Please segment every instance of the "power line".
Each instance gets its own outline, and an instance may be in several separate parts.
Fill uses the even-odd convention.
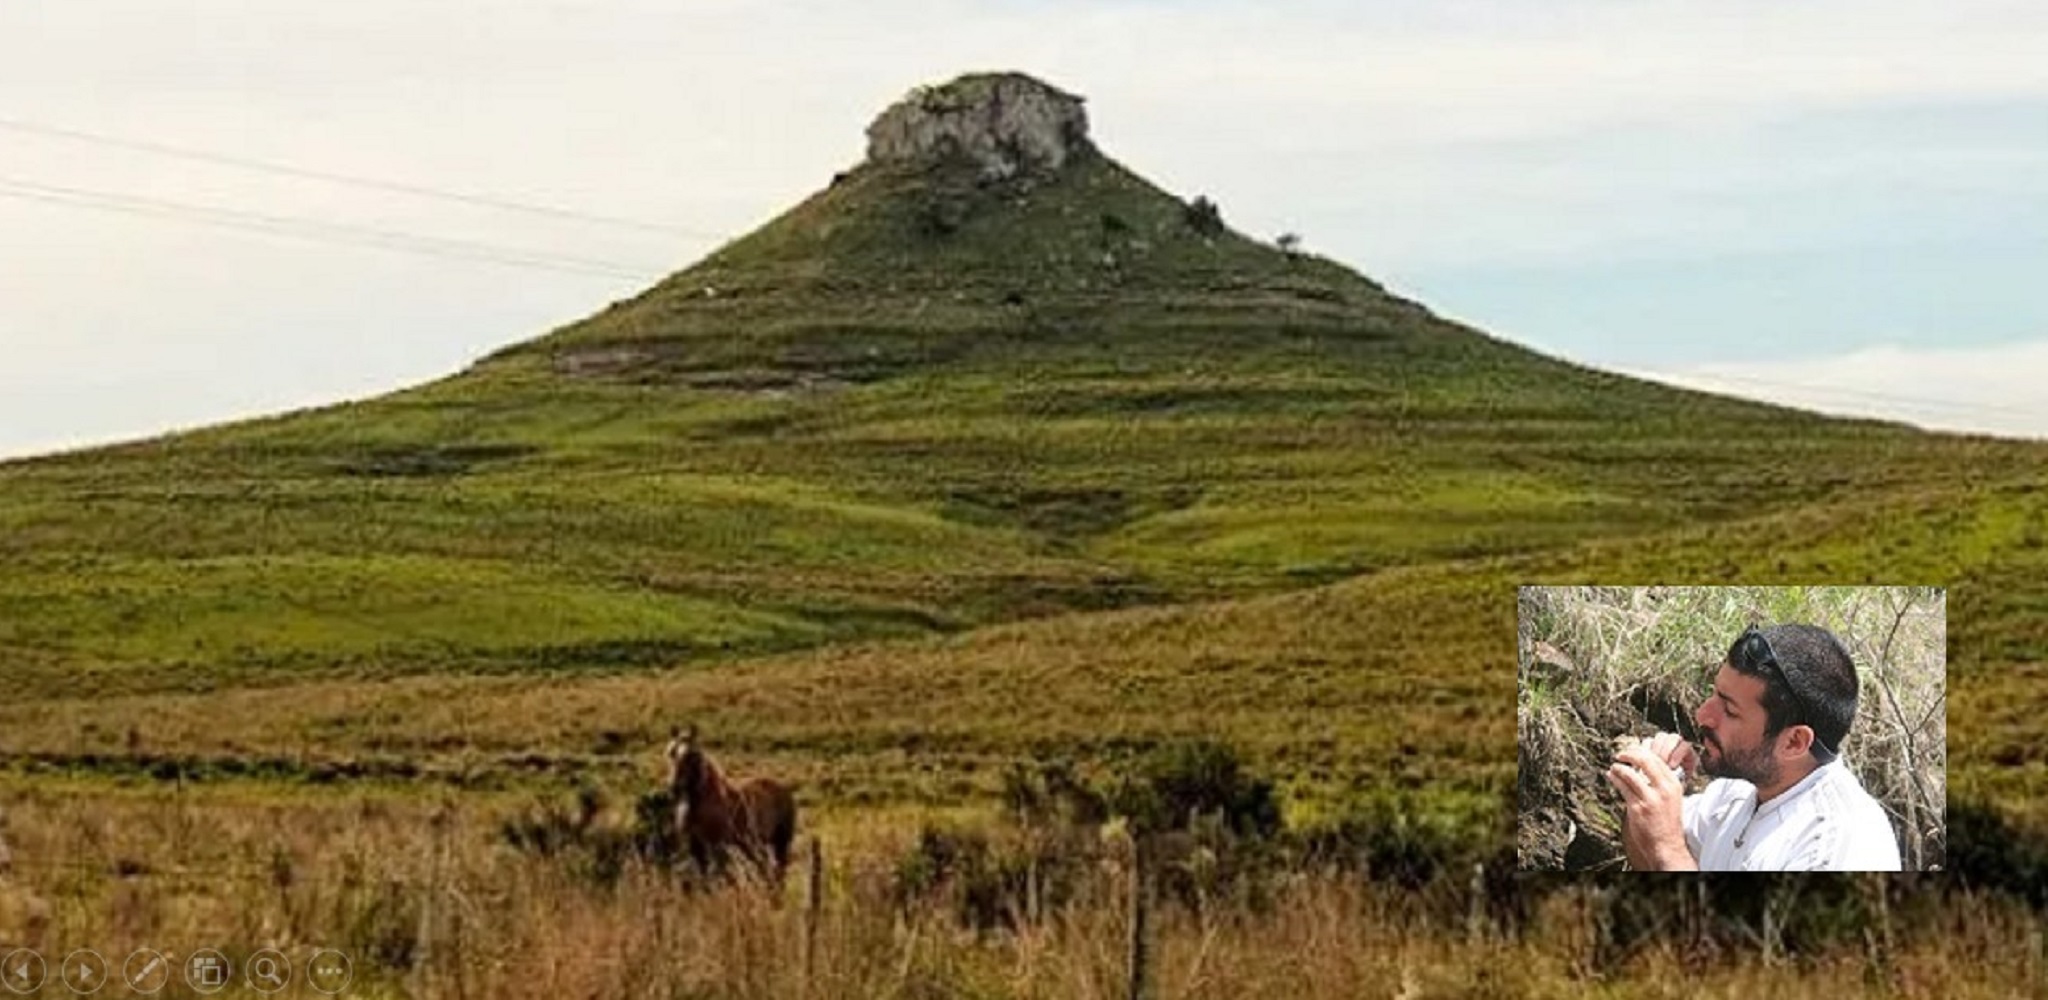
[[[1943,408],[1967,412],[1978,412],[2033,417],[2048,416],[2047,410],[1921,397],[1834,386],[1761,379],[1748,375],[1719,374],[1702,372],[1670,372],[1642,371],[1643,375],[1669,382],[1681,382],[1687,380],[1706,380],[1737,388],[1748,386],[1793,390],[1858,398],[1866,401],[1898,405]]]
[[[573,209],[450,190],[411,183],[364,177],[193,149],[45,125],[0,117],[0,128],[27,133],[284,176],[408,195],[557,219],[686,236],[706,240],[724,240],[728,236],[702,230],[591,213]]]
[[[308,219],[251,212],[41,183],[0,176],[0,196],[149,217],[166,218],[320,242],[329,242],[507,265],[644,281],[660,277],[634,265],[577,256]]]

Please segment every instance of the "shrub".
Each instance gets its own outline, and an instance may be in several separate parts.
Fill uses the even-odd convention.
[[[1206,739],[1166,744],[1141,761],[1133,774],[1123,780],[1108,799],[1114,812],[1129,817],[1135,831],[1143,835],[1191,828],[1201,816],[1217,816],[1224,828],[1240,836],[1267,838],[1278,832],[1282,821],[1273,782],[1249,775],[1235,749]]]
[[[643,861],[665,868],[673,868],[686,857],[686,846],[675,823],[676,807],[675,797],[669,789],[664,788],[641,795],[636,801],[632,828],[632,839],[636,855]]]
[[[918,203],[916,217],[918,231],[924,236],[936,238],[950,235],[958,231],[966,221],[971,206],[964,196],[944,191],[935,191],[925,195]]]
[[[925,906],[940,909],[962,926],[981,932],[1015,928],[1037,913],[1041,915],[1066,906],[1079,896],[1084,881],[1100,859],[1100,841],[1094,837],[1048,835],[1041,831],[1017,828],[986,828],[928,825],[921,828],[917,842],[898,860],[891,886],[892,901],[906,916]]]
[[[1492,864],[1497,854],[1508,849],[1498,842],[1494,831],[1451,808],[1434,806],[1429,801],[1393,795],[1374,795],[1347,802],[1336,813],[1293,833],[1305,856],[1324,865],[1357,870],[1374,879],[1387,881],[1409,888],[1419,888],[1446,878],[1456,887],[1469,877],[1472,864]]]
[[[1996,809],[1974,801],[1953,801],[1947,806],[1947,861],[1959,886],[2014,895],[2036,907],[2048,907],[2048,840],[2017,826]]]
[[[1007,812],[1026,826],[1057,824],[1098,826],[1109,818],[1109,806],[1104,795],[1085,780],[1070,760],[1058,760],[1034,765],[1013,762],[1003,773],[1000,795]]]
[[[1184,210],[1184,219],[1188,226],[1198,234],[1207,237],[1215,237],[1225,232],[1225,227],[1216,204],[1205,196],[1197,196],[1193,201],[1187,204]]]
[[[673,798],[666,789],[641,795],[636,801],[630,819],[623,825],[599,822],[607,805],[602,791],[587,785],[576,792],[571,804],[538,803],[524,814],[507,819],[500,825],[500,840],[519,852],[556,861],[578,879],[602,888],[616,887],[631,859],[664,868],[674,868],[685,853],[673,820]]]
[[[578,790],[573,807],[566,809],[554,803],[538,803],[522,815],[509,818],[500,824],[500,838],[518,851],[545,857],[555,857],[584,844],[602,806],[601,792],[587,786]]]
[[[1103,788],[1087,781],[1068,760],[1010,767],[1002,777],[1001,794],[1007,822],[985,827],[929,826],[922,828],[917,842],[898,860],[892,882],[892,899],[906,914],[918,905],[942,908],[963,926],[984,931],[1013,927],[1024,920],[1068,906],[1095,887],[1114,892],[1101,878],[1116,857],[1105,834],[1117,816],[1148,865],[1162,898],[1199,912],[1224,901],[1257,906],[1270,901],[1288,857],[1274,784],[1249,773],[1234,749],[1211,740],[1166,743]]]

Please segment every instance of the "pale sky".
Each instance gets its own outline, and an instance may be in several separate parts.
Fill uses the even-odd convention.
[[[1449,316],[1573,360],[1827,410],[2007,434],[2048,436],[2048,302],[2037,291],[2048,231],[2048,4],[1783,0],[1331,3],[680,3],[639,0],[533,3],[70,0],[0,6],[0,456],[23,455],[369,395],[433,378],[621,299],[788,207],[861,157],[868,119],[912,86],[982,69],[1022,69],[1087,98],[1094,137],[1109,153],[1174,193],[1214,197],[1231,224],[1258,237],[1285,232]],[[175,149],[640,221],[640,228],[527,214],[146,151]]]

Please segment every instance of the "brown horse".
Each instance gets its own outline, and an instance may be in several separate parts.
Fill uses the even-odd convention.
[[[761,874],[778,885],[789,862],[798,814],[791,789],[769,778],[755,778],[739,783],[730,782],[699,746],[694,725],[686,732],[675,730],[666,753],[671,765],[670,788],[675,800],[678,832],[701,871],[707,874],[722,871],[729,854],[736,853],[753,864]]]

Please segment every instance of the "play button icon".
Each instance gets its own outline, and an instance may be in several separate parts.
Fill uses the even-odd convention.
[[[79,994],[95,994],[105,985],[108,973],[107,961],[92,949],[81,949],[68,955],[62,967],[62,977],[65,984],[72,992]]]

